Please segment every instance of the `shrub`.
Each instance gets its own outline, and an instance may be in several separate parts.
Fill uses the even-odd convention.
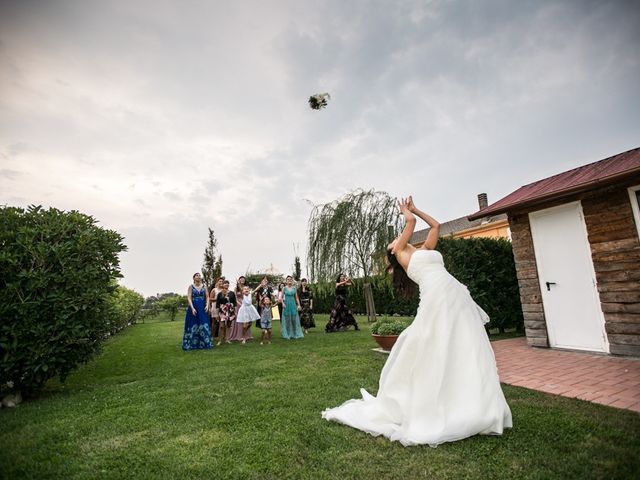
[[[409,323],[393,319],[380,319],[372,324],[371,329],[372,334],[383,335],[398,335],[408,327]]]
[[[120,285],[116,285],[114,291],[110,297],[110,301],[111,311],[109,317],[109,323],[108,328],[110,333],[114,334],[136,322],[141,315],[142,309],[144,302],[144,297],[135,291]]]
[[[414,315],[417,309],[418,303],[418,297],[406,299],[397,297],[394,294],[391,282],[389,276],[377,276],[369,279],[371,286],[377,313],[382,314],[391,315],[396,314],[406,316]],[[315,284],[311,286],[314,296],[314,310],[323,313],[329,313],[333,306],[335,301],[335,282],[324,282]],[[354,314],[362,314],[366,313],[366,307],[364,297],[364,279],[361,278],[357,279],[352,279],[353,285],[348,289],[347,304]]]
[[[113,279],[119,276],[119,253],[125,249],[121,236],[116,232],[98,227],[94,218],[75,211],[65,212],[55,209],[1,207],[0,212],[0,339],[0,388],[8,383],[27,394],[39,391],[48,379],[58,375],[63,382],[70,372],[97,352],[109,329],[110,299],[116,287]]]
[[[511,242],[505,239],[477,238],[463,239],[444,238],[439,240],[437,249],[442,253],[447,270],[462,283],[466,285],[475,301],[484,309],[491,319],[488,328],[497,328],[502,332],[507,328],[514,327],[520,331],[523,327],[524,323],[514,260]]]

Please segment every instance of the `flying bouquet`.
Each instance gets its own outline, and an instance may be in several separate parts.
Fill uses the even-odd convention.
[[[309,97],[309,104],[311,108],[315,110],[319,110],[326,107],[329,99],[332,97],[327,93],[322,93],[320,94],[316,94]]]

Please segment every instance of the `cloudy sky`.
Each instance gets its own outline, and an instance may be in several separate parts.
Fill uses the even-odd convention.
[[[146,295],[170,291],[186,291],[192,273],[200,269],[209,226],[216,231],[227,277],[271,267],[288,274],[297,248],[304,260],[310,203],[327,203],[356,188],[383,190],[394,196],[413,194],[417,204],[443,222],[476,211],[476,193],[487,192],[491,202],[532,181],[640,146],[640,7],[634,1],[363,1],[308,1],[0,0],[0,204],[19,206],[39,204],[91,214],[102,226],[122,232],[129,249],[122,257],[123,284]],[[324,111],[312,111],[306,103],[310,94],[329,91],[333,99]]]

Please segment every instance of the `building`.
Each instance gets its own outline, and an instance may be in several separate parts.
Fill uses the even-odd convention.
[[[507,214],[510,228],[528,343],[533,346],[574,349],[640,357],[640,147],[632,150],[525,185],[493,204],[469,216],[470,221],[494,215]]]
[[[466,216],[445,222],[441,223],[440,228],[440,237],[468,238],[477,237],[502,238],[510,238],[509,226],[506,213],[484,216],[470,221]],[[415,246],[419,246],[425,241],[430,228],[427,228],[413,233],[409,243]],[[478,195],[478,204],[481,211],[489,206],[486,192]]]

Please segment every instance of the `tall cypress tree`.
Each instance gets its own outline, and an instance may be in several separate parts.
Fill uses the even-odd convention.
[[[301,265],[300,258],[297,254],[294,259],[293,270],[293,276],[296,281],[300,281],[301,277]]]
[[[215,279],[220,276],[220,274],[222,267],[222,257],[219,255],[217,247],[218,243],[213,229],[208,228],[208,242],[204,254],[204,259],[202,269],[203,280],[207,288],[211,288]]]

